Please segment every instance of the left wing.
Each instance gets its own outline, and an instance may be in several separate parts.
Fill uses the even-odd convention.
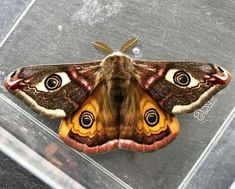
[[[143,89],[145,89],[158,104],[169,113],[178,114],[178,113],[191,112],[200,107],[216,93],[220,90],[227,86],[231,79],[230,73],[222,67],[208,63],[194,62],[173,62],[151,61],[153,62],[148,61],[134,60],[134,66],[136,67],[138,76]]]
[[[100,69],[100,65],[101,61],[97,61],[93,62],[89,62],[78,64],[47,65],[39,65],[31,66],[20,68],[15,71],[11,73],[5,78],[4,85],[10,92],[14,94],[20,98],[29,106],[38,113],[42,114],[51,118],[56,118],[65,117],[70,114],[77,109],[80,105],[88,96],[95,86],[95,82],[97,74]]]

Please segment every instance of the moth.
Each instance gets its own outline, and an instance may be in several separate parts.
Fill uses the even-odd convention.
[[[87,153],[101,153],[118,148],[141,152],[147,152],[154,151],[161,148],[169,143],[176,137],[180,130],[179,122],[177,121],[176,114],[191,112],[200,107],[216,93],[220,90],[227,86],[231,79],[230,73],[222,67],[210,63],[194,62],[178,62],[134,60],[125,53],[138,42],[138,38],[133,38],[122,45],[118,52],[114,52],[113,49],[103,42],[98,41],[93,44],[96,48],[106,54],[106,57],[102,60],[73,64],[51,65],[37,65],[20,68],[11,73],[5,78],[4,85],[11,92],[20,98],[35,111],[45,116],[52,118],[63,118],[59,128],[59,135],[63,141],[72,147],[80,151]]]

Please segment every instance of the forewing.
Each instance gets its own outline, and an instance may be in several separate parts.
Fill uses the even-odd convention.
[[[100,69],[100,60],[95,62],[90,62],[78,64],[47,65],[41,65],[31,66],[20,68],[15,71],[11,73],[5,78],[4,85],[10,92],[14,94],[20,98],[35,111],[48,117],[53,118],[65,117],[69,115],[79,107],[82,102],[86,99],[95,86],[96,76]]]
[[[138,61],[134,61],[134,66],[136,67],[140,82],[142,86],[160,106],[168,112],[175,114],[187,112],[191,112],[200,107],[208,100],[217,92],[222,89],[228,84],[231,79],[231,76],[228,71],[223,68],[219,66],[208,63],[194,62],[160,62]]]

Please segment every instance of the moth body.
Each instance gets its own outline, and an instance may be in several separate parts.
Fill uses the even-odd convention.
[[[97,79],[96,83],[105,83],[107,95],[107,99],[111,104],[115,109],[115,107],[120,109],[120,107],[123,101],[124,97],[128,97],[128,93],[131,89],[130,85],[131,85],[133,81],[137,80],[137,77],[135,68],[134,68],[132,59],[130,57],[119,52],[114,52],[114,53],[108,56],[103,60],[102,61],[101,65],[101,69],[97,77]]]

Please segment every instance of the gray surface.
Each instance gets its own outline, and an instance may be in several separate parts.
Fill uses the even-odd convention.
[[[41,181],[27,171],[5,155],[1,153],[0,154],[0,187],[6,189],[10,189],[17,188],[21,189],[26,188],[31,189],[35,188],[36,189],[45,189],[50,188]]]
[[[186,188],[191,189],[199,189],[197,188],[209,189],[213,188],[214,189],[229,188],[235,180],[235,160],[234,162],[235,156],[235,108],[233,113],[227,121],[232,123],[223,125],[224,129],[221,130],[221,134],[217,136],[211,145],[211,148],[208,148],[208,153],[203,157],[199,167],[193,174],[192,178],[189,181]]]
[[[139,35],[141,42],[143,59],[190,60],[207,61],[222,65],[234,75],[235,71],[235,21],[235,1],[196,1],[192,0],[174,1],[135,1],[75,1],[66,1],[62,0],[56,1],[41,0],[36,2],[4,45],[0,50],[0,92],[7,96],[48,126],[56,130],[58,122],[45,119],[35,114],[14,97],[10,96],[2,87],[3,78],[12,70],[25,65],[41,63],[45,64],[54,63],[77,62],[103,58],[103,56],[97,53],[89,43],[98,39],[106,41],[113,47],[118,49],[121,43],[130,38]],[[179,116],[182,130],[179,137],[169,146],[159,151],[148,154],[128,152],[120,150],[97,156],[91,156],[95,161],[133,187],[138,188],[176,188],[187,174],[234,106],[235,102],[234,92],[235,88],[234,81],[229,87],[215,97],[202,109],[193,114]]]
[[[5,189],[12,188],[29,188],[27,189],[35,188],[39,189],[41,188],[45,189],[50,188],[37,178],[16,163],[12,160],[2,153],[0,151],[0,187]],[[10,30],[18,18],[22,13],[28,5],[30,2],[30,0],[0,0],[0,43],[4,38]]]
[[[30,2],[30,0],[0,0],[0,41],[2,41],[7,34],[18,18],[22,13],[28,5]]]

